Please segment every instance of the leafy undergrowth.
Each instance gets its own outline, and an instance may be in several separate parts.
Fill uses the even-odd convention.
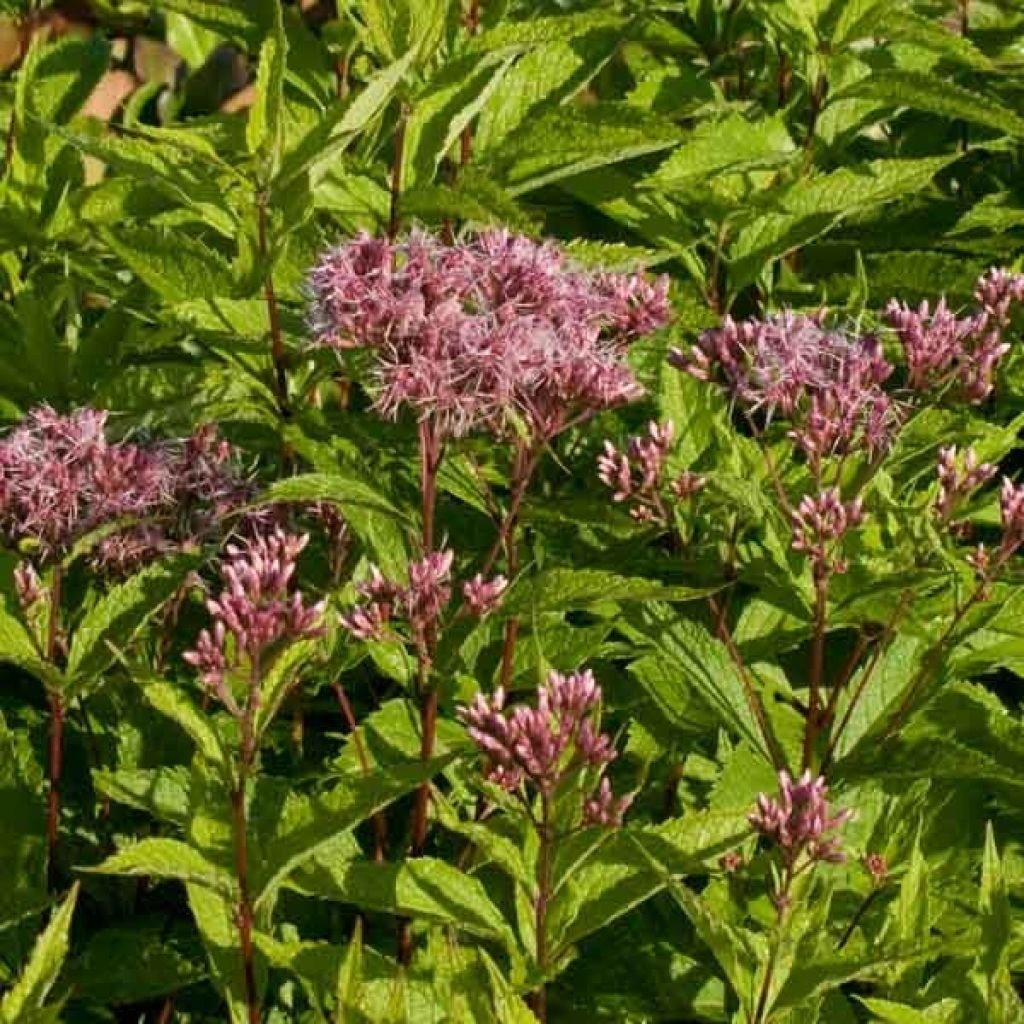
[[[11,3],[0,6],[0,125],[5,141],[0,211],[0,566],[0,1024],[574,1022],[785,1024],[1007,1024],[1024,1021],[1022,628],[1022,403],[1024,11],[1015,0],[190,0]]]

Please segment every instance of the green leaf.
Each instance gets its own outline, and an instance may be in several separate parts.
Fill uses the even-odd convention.
[[[856,97],[876,99],[898,107],[904,107],[984,126],[1015,137],[1024,137],[1024,118],[993,98],[931,75],[894,69],[877,71],[834,96],[834,100]]]
[[[752,704],[753,697],[723,643],[714,637],[698,622],[684,619],[673,620],[662,610],[648,617],[643,631],[650,639],[658,658],[664,659],[666,670],[679,680],[679,685],[693,693],[724,726],[745,739],[767,759],[768,754],[757,716]],[[667,715],[672,715],[671,695],[662,689],[652,690],[648,693]],[[636,676],[642,682],[650,677],[646,672]]]
[[[339,102],[333,105],[291,152],[285,158],[275,188],[279,190],[286,188],[300,175],[308,172],[310,188],[314,188],[336,164],[338,158],[351,141],[386,107],[398,90],[416,57],[415,51],[411,50],[372,77],[350,102]]]
[[[205,947],[214,977],[227,1002],[231,1024],[249,1024],[245,1001],[245,984],[242,960],[238,948],[237,902],[201,884],[186,883],[188,902]]]
[[[651,897],[664,886],[664,877],[647,863],[637,858],[635,845],[628,829],[619,829],[567,877],[552,901],[549,919],[549,932],[554,938],[554,955],[599,930]]]
[[[501,604],[501,614],[510,616],[588,608],[605,603],[644,602],[653,600],[674,601],[687,601],[706,596],[710,591],[696,588],[667,586],[657,581],[634,577],[627,577],[602,570],[576,569],[553,569],[519,580],[509,591]]]
[[[173,303],[180,303],[200,296],[210,298],[229,295],[234,287],[230,270],[223,257],[194,237],[179,232],[173,235],[156,228],[135,228],[104,233],[104,241],[129,269],[164,300]]]
[[[755,279],[764,264],[785,254],[830,230],[845,217],[904,198],[927,187],[939,171],[958,158],[956,153],[944,156],[903,160],[880,160],[854,167],[849,167],[802,181],[786,190],[778,201],[779,212],[764,213],[754,218],[740,231],[730,252],[730,286],[736,289]]]
[[[150,620],[178,590],[186,574],[200,563],[198,558],[187,557],[167,563],[158,563],[147,567],[124,582],[114,585],[88,611],[74,632],[66,671],[73,684],[80,688],[94,688],[104,670],[115,660],[115,650],[124,650],[139,634]]]
[[[347,779],[325,794],[310,798],[284,825],[285,831],[266,843],[262,867],[252,882],[256,905],[261,906],[273,900],[280,886],[294,870],[316,855],[319,850],[376,812],[432,778],[451,758],[437,758],[427,762],[397,766],[365,776]]]
[[[514,196],[536,190],[544,185],[600,167],[632,159],[671,147],[681,139],[681,133],[673,123],[625,104],[603,103],[593,106],[577,105],[553,108],[530,120],[487,155],[486,164]]]
[[[96,867],[78,869],[89,873],[148,877],[156,879],[179,880],[212,889],[227,897],[235,892],[235,881],[228,871],[214,864],[195,848],[181,841],[167,838],[145,838],[129,845],[109,857]]]
[[[300,890],[314,897],[341,901],[368,910],[418,918],[458,927],[472,934],[499,939],[510,948],[515,948],[514,936],[480,880],[439,859],[428,857],[421,857],[396,863],[380,863],[360,860],[338,863],[333,859],[315,859],[298,874],[295,883]]]
[[[955,1000],[944,999],[929,1006],[924,1010],[918,1009],[884,999],[855,996],[873,1015],[873,1020],[882,1024],[951,1024],[957,1017],[959,1009]]]
[[[283,92],[288,44],[284,29],[281,4],[273,4],[274,18],[271,30],[262,44],[256,82],[256,98],[250,110],[246,128],[246,140],[250,154],[259,154],[274,162],[279,158],[282,139]]]
[[[64,678],[57,668],[44,660],[27,630],[19,621],[0,606],[0,661],[15,665],[34,676],[51,689],[61,690],[65,684]]]
[[[490,54],[483,59],[472,55],[449,63],[413,101],[411,114],[406,122],[402,180],[407,186],[431,182],[440,163],[468,124],[484,105],[500,83],[511,62],[511,58],[500,59]]]
[[[192,739],[202,756],[211,764],[225,774],[230,771],[228,757],[220,738],[210,722],[210,717],[195,705],[191,698],[177,686],[158,678],[149,677],[138,680],[147,701],[158,711],[178,724]]]
[[[1008,971],[1010,945],[1013,929],[1012,914],[1006,878],[995,840],[993,825],[989,821],[986,826],[985,845],[983,855],[978,910],[982,925],[982,948],[979,953],[979,966],[990,982],[994,982],[1000,974]]]
[[[189,817],[189,802],[190,774],[186,768],[178,766],[167,766],[154,769],[126,769],[110,770],[98,769],[93,772],[93,783],[99,793],[111,800],[147,812],[157,819],[181,826],[186,825]]]
[[[278,655],[261,680],[260,699],[254,723],[254,734],[258,741],[266,732],[284,701],[297,683],[302,669],[317,653],[320,644],[315,640],[307,640],[294,643]]]
[[[28,962],[14,986],[7,992],[0,1003],[0,1023],[5,1024],[24,1024],[34,1012],[43,1008],[47,997],[56,981],[69,949],[69,930],[80,887],[76,883],[60,906],[53,914],[46,928],[39,938]]]
[[[723,120],[699,122],[694,130],[642,184],[645,188],[682,189],[718,174],[733,173],[759,168],[778,166],[788,161],[797,150],[780,115],[753,121],[734,113]]]

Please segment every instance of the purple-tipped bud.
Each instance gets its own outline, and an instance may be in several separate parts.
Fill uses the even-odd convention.
[[[840,862],[844,859],[839,838],[833,834],[852,817],[852,810],[843,810],[833,814],[827,799],[828,788],[823,777],[814,778],[808,770],[795,782],[786,771],[779,771],[779,799],[762,794],[758,795],[756,810],[749,815],[750,822],[761,835],[778,845],[792,863],[805,851],[812,860]]]
[[[477,574],[474,578],[463,584],[463,595],[467,606],[473,615],[482,617],[492,612],[499,606],[502,597],[509,583],[504,576],[498,575],[487,581],[482,574]]]

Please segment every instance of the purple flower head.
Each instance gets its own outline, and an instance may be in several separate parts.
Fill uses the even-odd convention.
[[[865,517],[861,498],[843,504],[838,488],[829,488],[814,496],[805,496],[792,514],[793,536],[792,549],[805,553],[811,560],[815,575],[819,578],[829,572],[844,572],[846,567],[845,561],[836,555],[840,543],[850,528],[860,525]]]
[[[206,685],[234,712],[238,710],[226,681],[227,674],[240,668],[249,669],[251,685],[258,685],[260,676],[280,645],[292,641],[320,636],[325,602],[307,605],[300,591],[292,586],[297,560],[309,537],[291,535],[276,527],[256,534],[245,543],[228,545],[220,569],[222,587],[219,594],[206,602],[214,629],[200,632],[195,649],[184,654],[185,661],[198,669]]]
[[[1003,534],[997,561],[1000,566],[1024,543],[1024,485],[1016,484],[1007,477],[1004,477],[1000,495],[1000,515]]]
[[[881,885],[888,877],[889,867],[887,859],[883,854],[877,853],[866,853],[862,859],[862,862],[872,879],[873,884],[877,886]]]
[[[369,579],[356,586],[362,600],[353,610],[340,617],[341,624],[358,640],[380,640],[385,636],[385,626],[395,618],[401,618],[419,635],[437,623],[451,599],[451,569],[455,553],[446,549],[431,554],[409,565],[407,584],[403,585],[384,576],[375,566],[371,566]]]
[[[316,343],[337,348],[365,348],[373,352],[375,405],[380,414],[393,418],[406,408],[432,423],[443,436],[460,436],[480,428],[500,435],[512,417],[524,417],[537,435],[548,439],[577,417],[634,398],[640,391],[622,356],[626,345],[667,321],[667,282],[650,283],[636,275],[591,274],[570,266],[559,247],[493,229],[449,245],[420,231],[392,243],[363,234],[327,252],[309,276],[312,301],[311,324]]]
[[[645,521],[657,519],[663,520],[668,516],[661,497],[665,469],[674,432],[674,424],[669,419],[663,425],[651,420],[644,435],[631,438],[625,452],[621,452],[609,441],[605,440],[603,451],[598,460],[598,478],[613,491],[612,500],[617,503],[630,501],[632,517]],[[673,484],[671,488],[673,493],[680,497],[680,490]],[[692,482],[697,479],[690,473],[687,478]]]
[[[779,799],[762,794],[758,796],[755,811],[749,815],[749,821],[762,836],[779,846],[791,865],[804,852],[814,861],[842,862],[846,857],[841,849],[841,839],[835,834],[852,816],[853,810],[831,811],[827,798],[828,788],[823,777],[814,778],[808,770],[795,782],[786,771],[779,771]]]
[[[466,724],[470,737],[487,760],[487,778],[511,792],[518,792],[526,782],[541,794],[551,795],[565,778],[592,768],[599,772],[591,796],[584,799],[583,818],[589,823],[617,824],[629,803],[626,799],[614,800],[609,784],[603,784],[603,770],[616,756],[610,737],[599,731],[601,691],[590,670],[566,675],[552,671],[539,689],[536,708],[522,703],[506,709],[504,690],[500,688],[489,698],[479,693],[471,705],[458,708],[458,716]]]
[[[789,434],[816,468],[824,458],[862,448],[871,458],[886,450],[899,423],[899,412],[881,386],[892,371],[876,338],[855,336],[824,326],[825,310],[810,317],[787,310],[774,316],[738,322],[727,316],[719,328],[705,331],[688,355],[675,349],[669,359],[676,367],[700,379],[719,382],[747,415],[762,412],[769,419],[779,414],[793,422]]]
[[[32,563],[23,559],[14,570],[14,579],[17,598],[22,609],[27,612],[46,596],[48,592]]]
[[[1003,271],[992,270],[978,281],[976,295],[982,310],[974,315],[958,317],[942,297],[933,309],[925,300],[915,310],[893,299],[885,309],[885,318],[895,330],[906,357],[910,386],[919,391],[941,389],[955,382],[965,397],[972,402],[981,402],[993,390],[995,370],[1009,348],[1003,337],[1011,303],[1017,300],[1023,286]]]
[[[501,575],[497,575],[489,580],[485,579],[482,574],[477,574],[474,578],[463,585],[463,595],[467,606],[473,615],[482,617],[493,611],[499,606],[502,597],[508,585],[507,579]]]
[[[933,506],[936,515],[943,522],[949,520],[958,505],[972,493],[991,479],[996,471],[996,466],[985,463],[979,463],[974,449],[969,447],[960,459],[956,446],[948,446],[939,449],[937,473],[939,484],[939,494]]]

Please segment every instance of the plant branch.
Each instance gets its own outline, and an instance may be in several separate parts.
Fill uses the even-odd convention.
[[[261,191],[257,199],[258,227],[260,259],[264,268],[264,295],[267,308],[271,340],[271,352],[274,375],[274,393],[280,415],[286,419],[292,416],[288,396],[288,384],[286,362],[279,308],[273,281],[273,273],[270,263],[268,218],[267,207],[268,197],[266,191]]]

